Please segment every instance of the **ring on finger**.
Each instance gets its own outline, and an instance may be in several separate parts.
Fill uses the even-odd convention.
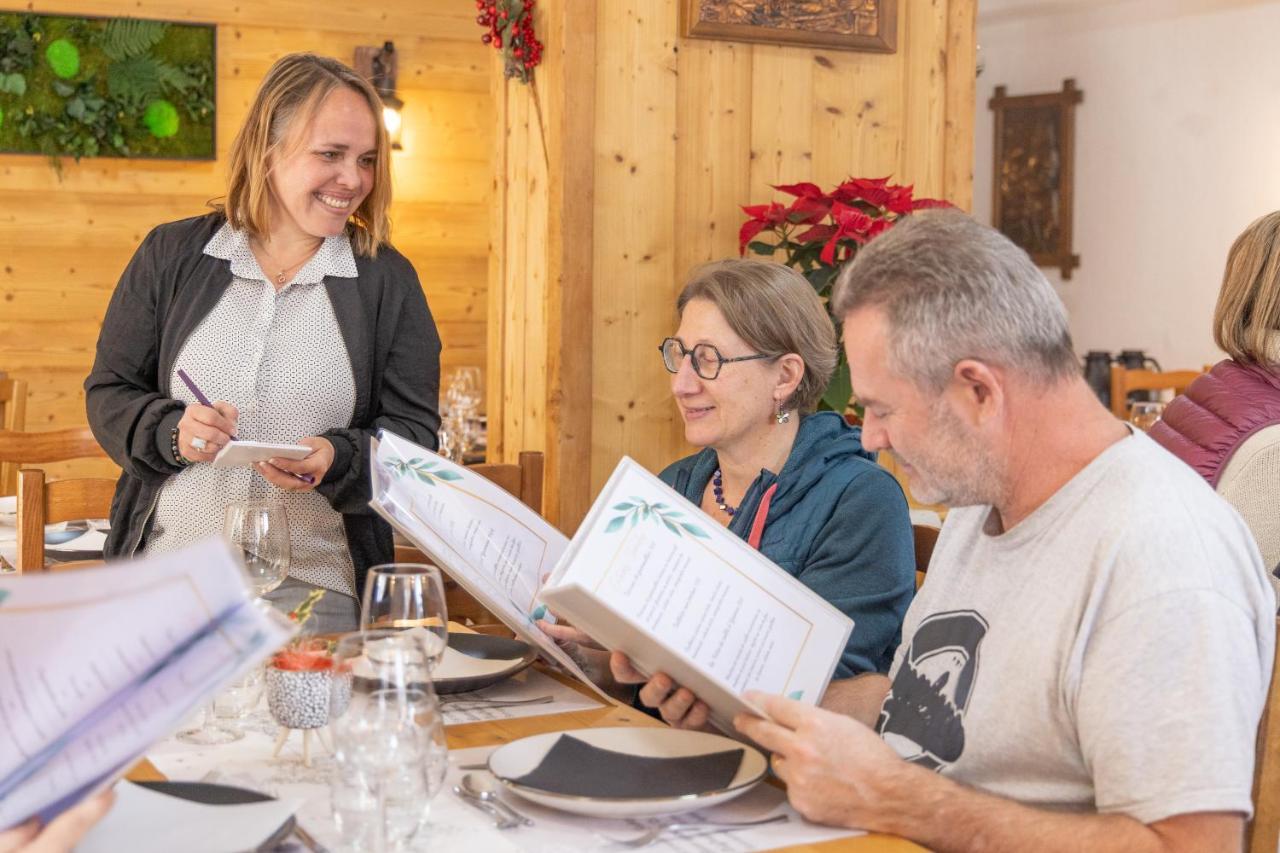
[[[195,450],[204,451],[208,445],[208,443],[203,437],[196,437],[190,440],[191,445]]]

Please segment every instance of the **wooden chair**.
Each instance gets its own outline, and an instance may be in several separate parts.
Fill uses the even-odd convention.
[[[515,464],[497,464],[491,463],[468,466],[469,470],[481,475],[508,491],[536,512],[541,513],[544,460],[542,452],[526,452],[519,453],[519,461]],[[446,573],[444,577],[447,610],[451,620],[463,624],[470,622],[472,627],[485,633],[493,633],[492,626],[500,632],[509,634],[498,618],[491,613]],[[413,545],[396,545],[396,562],[413,562],[428,563],[433,562]]]
[[[0,431],[19,432],[25,429],[27,389],[26,381],[9,378],[0,373]],[[8,495],[15,494],[17,481],[17,464],[10,462],[0,462],[0,495]]]
[[[1171,390],[1175,396],[1184,392],[1189,384],[1202,373],[1192,370],[1159,372],[1142,369],[1129,369],[1114,364],[1111,368],[1111,410],[1118,418],[1128,418],[1128,392],[1141,390],[1152,391]]]
[[[913,524],[916,570],[916,582],[917,590],[924,583],[929,563],[940,532],[939,528],[922,524]]]
[[[39,469],[23,469],[19,472],[17,510],[17,557],[16,568],[18,572],[43,571],[45,553],[44,528],[46,524],[85,519],[106,518],[109,514],[116,484],[115,480],[100,478],[83,478],[67,479],[46,483],[44,472]]]
[[[1277,643],[1270,686],[1258,729],[1253,791],[1254,816],[1246,828],[1245,853],[1276,853],[1280,837],[1280,643]],[[1276,619],[1277,636],[1280,640],[1280,617]]]
[[[13,469],[12,485],[7,481],[4,473],[0,470],[0,494],[15,494],[17,487],[17,469],[24,465],[42,464],[84,458],[108,458],[106,453],[97,442],[89,428],[85,426],[51,431],[31,432],[0,430],[0,467]]]

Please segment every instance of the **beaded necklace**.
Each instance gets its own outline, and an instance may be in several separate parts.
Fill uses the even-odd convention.
[[[737,508],[727,505],[724,499],[722,476],[721,470],[717,468],[713,476],[713,495],[717,507],[731,518],[736,514]]]

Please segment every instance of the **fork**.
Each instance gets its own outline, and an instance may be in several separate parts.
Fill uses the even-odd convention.
[[[660,839],[666,833],[676,834],[679,838],[692,838],[738,831],[771,824],[788,822],[790,817],[786,813],[749,821],[706,821],[681,823],[677,822],[652,827],[639,835],[628,838],[617,838],[601,834],[600,837],[613,844],[630,849],[642,848],[651,844]]]

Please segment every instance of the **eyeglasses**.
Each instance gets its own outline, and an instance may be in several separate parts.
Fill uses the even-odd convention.
[[[668,336],[659,347],[665,367],[669,373],[677,373],[685,356],[689,356],[695,373],[704,380],[713,380],[717,378],[723,364],[769,358],[774,357],[764,354],[757,354],[727,358],[721,355],[717,348],[713,345],[705,343],[695,345],[692,349],[687,349],[680,339]]]

